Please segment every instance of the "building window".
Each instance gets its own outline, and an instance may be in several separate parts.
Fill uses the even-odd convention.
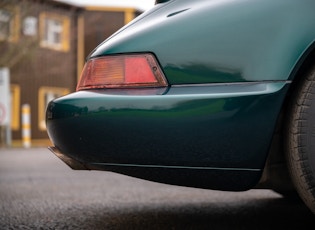
[[[10,34],[11,26],[11,21],[12,15],[9,11],[0,9],[0,35],[1,39],[5,39],[9,38]]]
[[[18,10],[16,9],[0,9],[0,40],[6,40],[11,42],[15,42],[18,40],[19,30]]]
[[[38,21],[37,18],[29,16],[25,18],[23,22],[23,34],[27,36],[36,36],[37,34],[37,25]]]
[[[15,84],[11,84],[10,86],[11,96],[11,129],[15,131],[19,130],[20,126],[20,86]]]
[[[69,93],[70,93],[70,90],[68,88],[50,87],[42,87],[39,89],[38,100],[39,98],[38,114],[39,120],[38,124],[39,126],[39,130],[46,130],[45,115],[46,109],[49,102],[54,99],[58,97],[60,97]]]
[[[42,47],[48,48],[61,51],[65,51],[65,52],[69,50],[70,38],[69,39],[70,23],[70,19],[67,17],[59,15],[54,14],[42,13],[40,16],[40,43]]]

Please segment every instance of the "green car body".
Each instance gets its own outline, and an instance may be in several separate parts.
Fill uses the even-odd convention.
[[[82,90],[54,100],[48,106],[46,115],[47,131],[54,145],[52,150],[71,166],[77,169],[107,170],[155,181],[172,184],[205,188],[236,191],[254,188],[262,178],[263,171],[267,169],[267,159],[272,154],[282,159],[282,152],[273,153],[274,148],[282,148],[280,142],[275,141],[276,128],[284,123],[282,118],[294,84],[298,81],[303,70],[313,63],[315,38],[315,0],[172,0],[170,1],[157,1],[156,6],[142,14],[101,44],[89,55],[88,60],[99,57],[123,54],[134,54],[149,53],[154,55],[158,61],[168,83],[167,87],[151,88],[127,88]]]
[[[274,81],[285,81],[294,79],[294,70],[299,62],[303,61],[303,56],[312,50],[315,35],[314,26],[314,1],[259,0],[231,1],[226,0],[218,1],[209,0],[199,1],[180,0],[158,5],[150,11],[143,14],[132,23],[116,33],[93,52],[91,56],[98,56],[130,52],[151,52],[156,55],[170,84],[195,84],[231,82]]]

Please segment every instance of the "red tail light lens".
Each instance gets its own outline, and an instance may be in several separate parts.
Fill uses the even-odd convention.
[[[130,55],[125,55],[107,56],[91,59],[86,63],[82,72],[80,80],[77,86],[77,91],[85,89],[114,88],[153,87],[162,87],[167,86],[167,82],[154,56],[150,54],[132,54]]]

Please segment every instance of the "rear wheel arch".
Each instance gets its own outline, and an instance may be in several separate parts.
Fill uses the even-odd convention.
[[[304,82],[312,68],[315,69],[315,42],[304,54],[297,63],[291,74],[289,79],[293,79],[289,89],[281,110],[277,123],[264,171],[263,175],[257,187],[269,188],[286,196],[291,198],[296,196],[296,187],[292,182],[292,175],[290,167],[287,163],[288,159],[287,138],[288,125],[292,112],[292,101],[297,97],[296,95],[299,90],[300,85]]]

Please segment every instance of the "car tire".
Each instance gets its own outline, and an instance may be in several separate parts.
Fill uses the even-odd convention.
[[[315,65],[306,74],[304,79],[296,85],[296,87],[289,102],[290,103],[289,107],[286,133],[285,131],[286,139],[285,151],[289,172],[294,186],[299,195],[309,209],[315,214]]]

